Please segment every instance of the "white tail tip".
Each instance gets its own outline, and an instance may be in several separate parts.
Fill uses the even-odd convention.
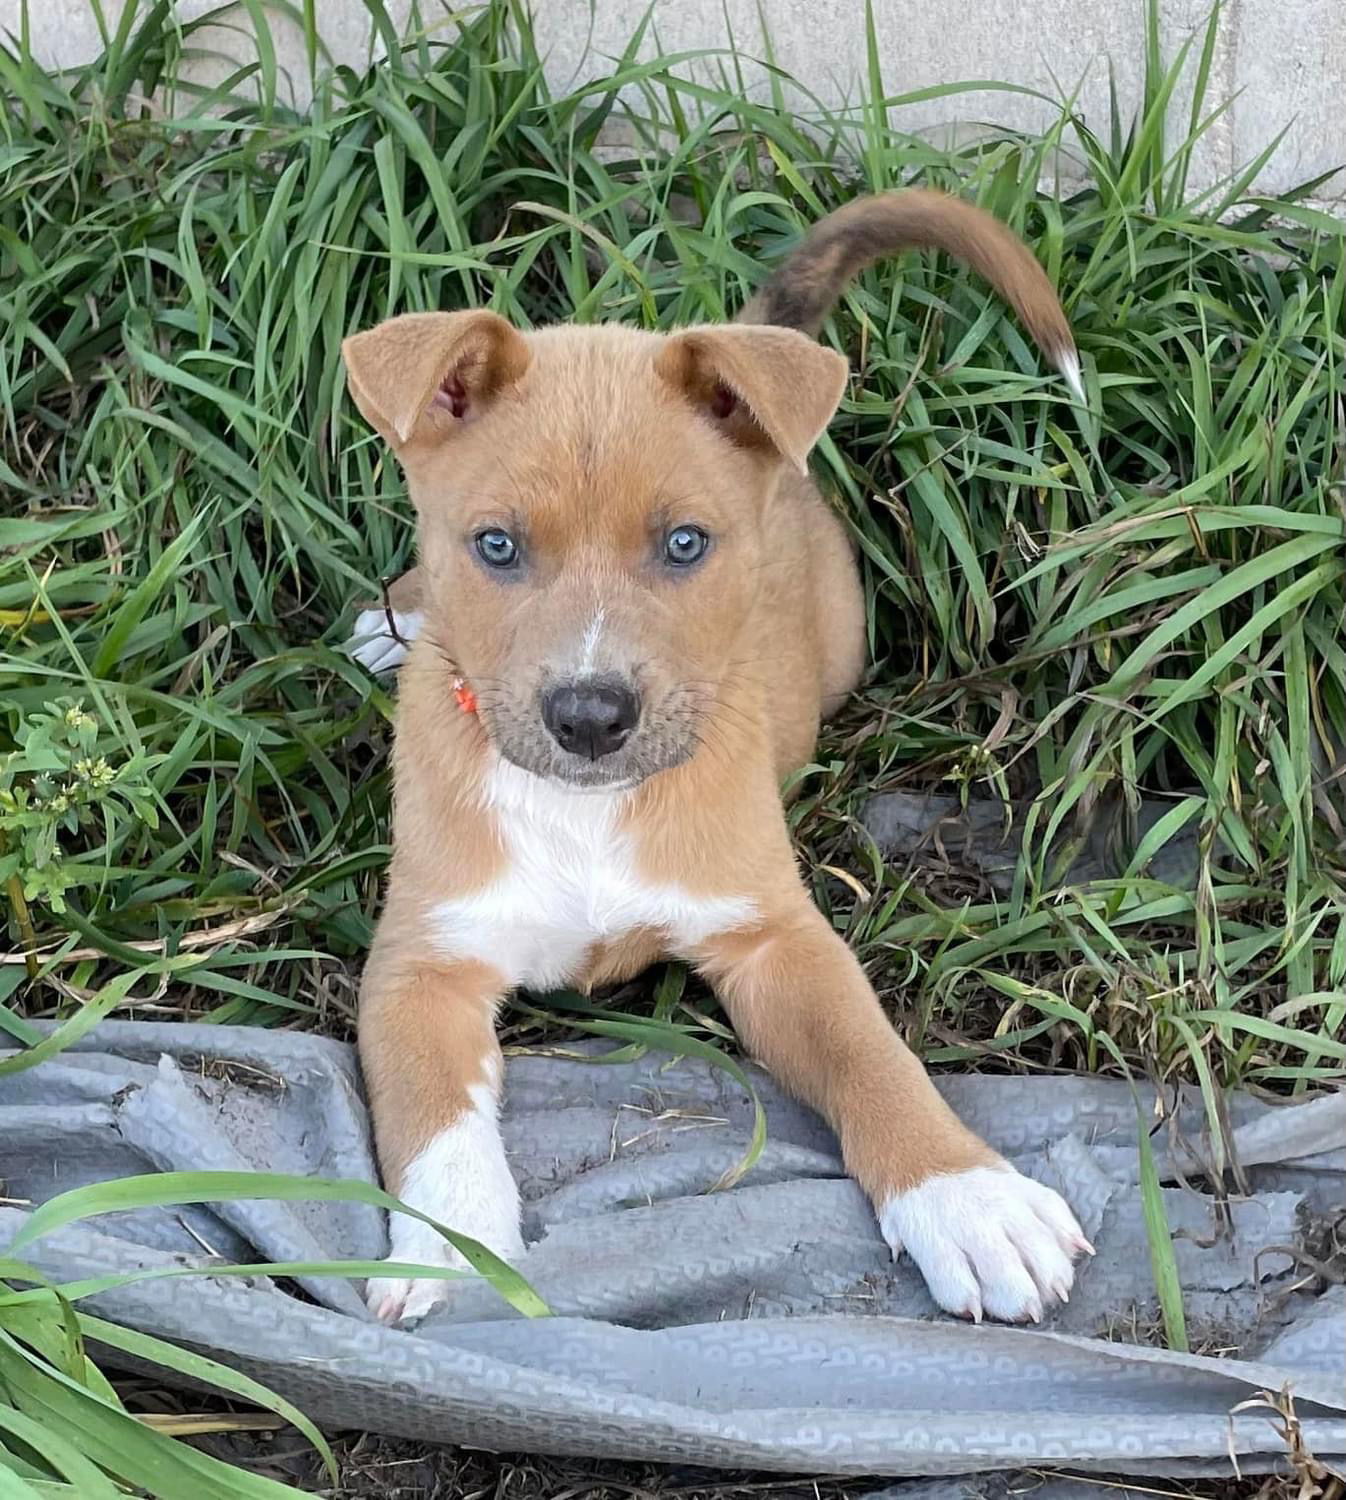
[[[1087,402],[1080,361],[1077,351],[1072,347],[1061,351],[1056,355],[1055,362],[1060,373],[1065,380],[1076,400],[1084,406]]]

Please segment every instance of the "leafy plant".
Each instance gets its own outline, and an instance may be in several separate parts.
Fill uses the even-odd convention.
[[[155,831],[159,819],[147,773],[160,758],[137,753],[118,763],[109,762],[98,720],[76,700],[60,699],[20,721],[15,732],[18,748],[0,759],[0,880],[8,894],[11,910],[20,929],[31,939],[31,923],[26,905],[39,900],[58,916],[66,911],[64,892],[89,878],[89,868],[77,857],[91,848],[102,856],[119,846],[124,836],[117,825],[130,818]],[[85,845],[84,850],[71,849],[71,841]]]

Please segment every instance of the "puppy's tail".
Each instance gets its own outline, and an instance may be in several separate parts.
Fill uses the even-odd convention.
[[[815,336],[847,283],[871,262],[908,249],[943,250],[968,263],[1012,306],[1040,348],[1066,379],[1077,399],[1084,401],[1079,359],[1069,323],[1047,275],[1025,244],[1004,224],[980,208],[932,189],[907,189],[864,197],[844,206],[819,222],[741,311],[738,322],[786,326]]]

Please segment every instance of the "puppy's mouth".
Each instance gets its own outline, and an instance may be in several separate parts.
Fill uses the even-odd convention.
[[[649,777],[638,775],[623,775],[615,771],[595,770],[586,773],[582,770],[574,771],[563,765],[558,768],[541,771],[529,766],[521,766],[557,786],[579,794],[591,793],[621,793],[633,790]]]
[[[594,762],[557,750],[535,735],[519,736],[495,733],[488,724],[488,734],[501,756],[519,768],[552,783],[577,792],[621,792],[635,789],[655,775],[689,759],[693,749],[673,746],[658,748],[639,740],[622,750]]]

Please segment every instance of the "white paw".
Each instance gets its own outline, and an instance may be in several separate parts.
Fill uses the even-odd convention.
[[[517,1186],[509,1169],[495,1116],[494,1101],[486,1087],[470,1088],[474,1106],[436,1136],[408,1167],[399,1195],[402,1201],[449,1228],[477,1240],[512,1265],[523,1257],[524,1247],[520,1232],[520,1204]],[[366,1305],[382,1322],[395,1323],[418,1319],[449,1298],[456,1280],[372,1277],[366,1288]],[[391,1215],[389,1261],[472,1271],[465,1259],[429,1225],[401,1214]]]
[[[425,622],[420,611],[403,612],[372,609],[362,611],[357,615],[352,635],[344,648],[347,654],[376,674],[387,673],[400,666],[406,659],[410,642],[416,638]]]
[[[450,1299],[458,1279],[380,1277],[369,1279],[366,1288],[366,1306],[382,1323],[395,1324],[415,1322]],[[387,1259],[393,1262],[457,1269],[474,1278],[476,1274],[460,1254],[431,1227],[398,1215],[391,1235],[393,1248]],[[518,1262],[526,1251],[516,1221],[506,1233],[491,1234],[483,1230],[474,1231],[448,1208],[433,1213],[446,1227],[458,1229],[484,1244],[511,1265]]]
[[[935,1301],[948,1312],[978,1321],[984,1316],[1011,1322],[1039,1322],[1048,1307],[1067,1300],[1074,1280],[1074,1258],[1080,1253],[1094,1253],[1068,1205],[1057,1193],[1003,1164],[932,1177],[914,1188],[890,1198],[879,1213],[880,1229],[896,1257],[904,1248],[921,1271]]]

